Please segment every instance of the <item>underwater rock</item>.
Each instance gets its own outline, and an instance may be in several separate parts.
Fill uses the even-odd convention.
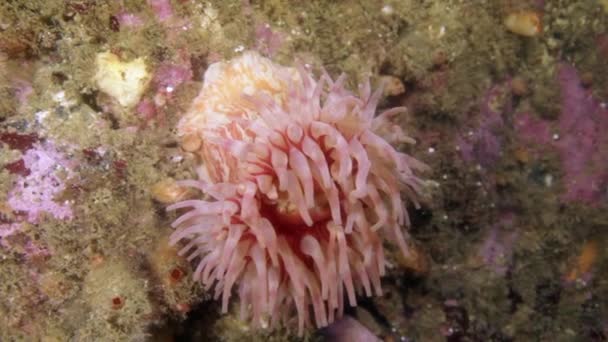
[[[96,57],[96,71],[94,79],[99,89],[114,98],[121,106],[129,108],[136,105],[145,90],[150,79],[146,64],[143,58],[138,58],[128,62],[123,61],[116,55],[110,52],[101,52]]]
[[[343,342],[350,342],[354,341],[361,342],[380,342],[381,340],[362,324],[355,319],[349,316],[346,316],[335,322],[323,330],[323,334],[328,341]]]

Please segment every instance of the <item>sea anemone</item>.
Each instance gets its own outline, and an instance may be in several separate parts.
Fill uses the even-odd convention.
[[[382,294],[380,279],[385,273],[386,264],[381,233],[408,255],[407,239],[401,227],[410,225],[406,204],[418,205],[417,199],[425,184],[414,172],[425,169],[425,165],[408,155],[397,151],[389,142],[414,142],[388,120],[405,109],[393,108],[375,116],[382,89],[371,92],[369,81],[360,86],[358,96],[346,89],[344,74],[334,81],[325,71],[317,80],[303,64],[296,68],[278,66],[255,52],[248,52],[233,60],[211,65],[206,73],[202,91],[178,126],[180,135],[199,138],[201,142],[198,152],[202,160],[199,180],[181,181],[181,185],[198,188],[207,197],[182,201],[170,206],[168,210],[189,209],[173,223],[172,244],[188,241],[179,253],[199,262],[193,275],[208,289],[214,288],[215,297],[222,300],[222,312],[227,312],[233,286],[239,291],[241,319],[250,319],[254,326],[267,328],[270,320],[288,322],[297,315],[299,332],[309,325],[312,316],[317,327],[324,327],[343,314],[345,296],[352,307],[357,303],[356,292],[369,296]]]

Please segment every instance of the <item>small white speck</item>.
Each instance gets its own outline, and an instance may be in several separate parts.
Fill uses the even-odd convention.
[[[101,156],[104,157],[107,152],[107,148],[102,146],[99,146],[99,147],[95,149],[95,152]]]
[[[253,85],[246,85],[242,90],[242,92],[246,95],[254,95],[255,91],[255,89]]]
[[[431,154],[435,152],[435,149],[432,147],[431,146],[428,150],[428,154],[429,153]]]
[[[483,186],[481,185],[483,184],[479,181],[475,182],[475,185],[479,187]]]
[[[445,34],[446,30],[445,26],[441,26],[439,32],[439,38],[440,38]]]
[[[392,15],[394,12],[394,8],[390,5],[384,5],[381,10],[381,13],[384,15]]]
[[[469,136],[473,136],[474,132],[473,134],[473,131],[468,131],[467,134]]]
[[[166,99],[165,94],[158,92],[154,97],[154,103],[159,107],[161,107],[165,105],[166,103]]]
[[[53,95],[53,100],[58,103],[60,103],[64,101],[65,99],[65,92],[63,91],[61,91]]]
[[[182,161],[184,159],[182,155],[176,155],[171,157],[171,162],[178,163]]]
[[[37,123],[40,124],[44,121],[49,114],[49,111],[38,111],[40,112],[35,113]]]
[[[584,279],[578,278],[576,280],[576,287],[579,289],[581,289],[587,286],[587,282]]]
[[[240,46],[235,47],[234,51],[237,52],[241,52],[245,50],[245,47],[242,45],[238,45]]]
[[[447,180],[448,179],[448,175],[447,174],[443,174],[442,177],[442,179]]]
[[[171,93],[175,90],[174,89],[172,86],[168,86],[167,85],[166,90],[168,93]]]
[[[559,134],[556,133],[552,135],[552,139],[555,141],[559,140],[560,137]]]
[[[551,187],[553,183],[553,176],[550,174],[548,174],[544,176],[544,185],[547,187]]]
[[[448,220],[449,216],[448,218],[448,215],[443,215],[442,218],[444,220]]]

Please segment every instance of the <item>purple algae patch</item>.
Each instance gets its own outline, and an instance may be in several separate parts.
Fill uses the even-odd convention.
[[[555,122],[540,119],[529,113],[521,113],[516,116],[514,123],[519,139],[537,151],[549,150],[556,151],[559,156],[564,187],[561,199],[565,202],[578,202],[594,206],[605,203],[608,195],[608,134],[608,111],[606,104],[593,97],[590,90],[583,88],[578,72],[572,65],[562,64],[559,69],[558,80],[561,91],[561,109],[559,119]]]
[[[593,97],[590,91],[583,87],[579,76],[575,68],[571,65],[563,64],[560,68],[558,78],[561,88],[562,108],[558,125],[560,136],[555,145],[560,155],[564,176],[565,191],[562,196],[563,201],[577,201],[592,205],[596,205],[606,201],[608,180],[608,132],[608,111],[606,107],[606,103],[602,103]]]
[[[71,219],[73,215],[71,207],[68,203],[57,203],[54,198],[65,189],[65,179],[73,177],[72,164],[51,142],[40,143],[26,151],[22,158],[25,168],[29,170],[29,174],[20,176],[16,181],[14,187],[9,193],[8,203],[12,210],[26,213],[26,219],[31,223],[38,223],[43,213],[47,213],[58,219]]]
[[[465,134],[461,134],[457,139],[457,144],[463,159],[468,162],[475,162],[485,168],[492,168],[501,157],[503,150],[503,140],[502,133],[504,126],[503,114],[512,110],[512,105],[510,99],[510,93],[507,86],[509,82],[502,84],[498,84],[489,89],[482,101],[477,120],[477,126],[469,131]]]

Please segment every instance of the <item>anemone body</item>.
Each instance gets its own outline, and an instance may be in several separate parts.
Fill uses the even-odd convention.
[[[240,300],[242,318],[262,328],[279,321],[290,323],[296,316],[299,331],[310,325],[323,327],[342,315],[346,302],[353,307],[357,304],[357,292],[368,296],[382,294],[380,279],[385,272],[386,263],[383,251],[383,238],[392,241],[407,255],[408,249],[403,226],[410,226],[405,202],[416,204],[424,182],[414,174],[426,166],[405,153],[398,152],[391,143],[412,142],[389,118],[405,109],[395,107],[376,116],[376,108],[381,96],[381,88],[372,93],[368,82],[359,87],[359,95],[344,88],[344,75],[334,80],[324,72],[318,80],[303,66],[296,68],[279,66],[253,52],[248,52],[234,60],[211,65],[206,73],[202,91],[177,127],[181,135],[195,135],[202,139],[200,180],[182,181],[183,185],[199,188],[205,197],[180,202],[170,206],[170,210],[187,209],[173,224],[175,230],[170,243],[186,242],[180,253],[198,261],[194,276],[221,299],[223,312],[227,311],[231,295],[236,291]]]

